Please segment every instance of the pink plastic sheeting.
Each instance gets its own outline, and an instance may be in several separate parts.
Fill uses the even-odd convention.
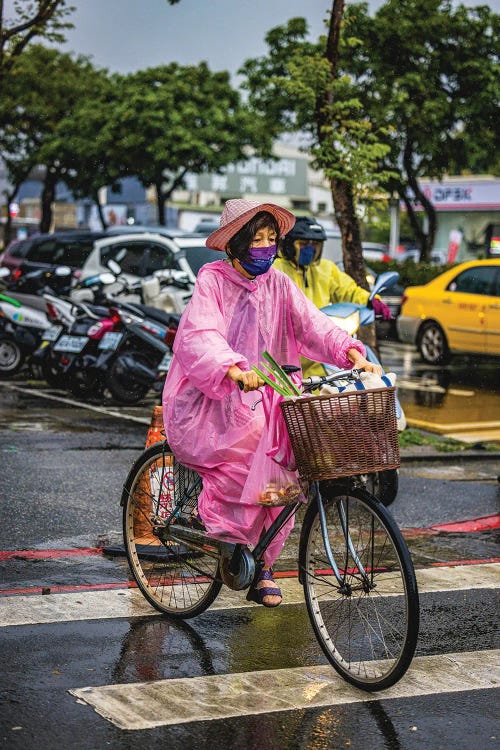
[[[203,479],[203,489],[199,499],[199,511],[208,531],[214,534],[223,534],[237,542],[255,545],[263,529],[269,527],[281,508],[266,508],[242,502],[240,497],[265,421],[260,392],[243,393],[226,375],[229,366],[238,365],[243,371],[259,364],[261,353],[266,350],[281,364],[300,365],[300,355],[346,368],[351,366],[346,354],[351,347],[365,354],[364,345],[350,337],[315,307],[286,275],[274,269],[252,280],[247,279],[222,259],[206,265],[199,271],[192,298],[182,317],[174,344],[174,356],[163,393],[164,422],[170,446],[179,461],[197,471]],[[292,518],[266,551],[265,561],[269,566],[277,558],[293,525]]]

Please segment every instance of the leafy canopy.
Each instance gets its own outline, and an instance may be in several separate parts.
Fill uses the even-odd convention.
[[[67,0],[13,0],[13,17],[6,16],[3,0],[0,3],[0,91],[3,87],[6,77],[27,46],[37,37],[44,38],[49,41],[59,43],[64,41],[64,30],[73,27],[67,18],[75,8],[67,5]]]
[[[251,120],[246,109],[241,105],[239,95],[231,86],[228,72],[211,72],[205,62],[195,66],[181,66],[175,63],[151,68],[125,76],[115,76],[114,81],[116,92],[112,116],[104,127],[111,137],[120,142],[126,166],[130,174],[136,174],[144,185],[165,183],[168,189],[179,184],[187,172],[217,171],[222,167],[243,157],[245,146],[252,142]]]
[[[327,178],[345,181],[350,185],[355,199],[373,192],[381,181],[388,179],[389,173],[381,168],[381,162],[390,149],[381,139],[381,131],[375,127],[364,109],[350,75],[343,70],[340,75],[333,75],[331,63],[326,56],[326,37],[322,36],[316,43],[307,41],[307,24],[304,18],[293,18],[284,25],[270,29],[265,38],[268,49],[267,56],[247,60],[239,71],[244,77],[243,87],[249,91],[249,102],[266,121],[267,131],[275,137],[284,132],[301,132],[307,135],[307,144],[313,157],[313,165],[322,170]],[[340,60],[347,43],[342,36],[340,46]]]

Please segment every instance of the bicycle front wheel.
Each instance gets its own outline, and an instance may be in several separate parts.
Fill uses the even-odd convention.
[[[317,639],[330,663],[343,678],[360,688],[370,691],[385,689],[399,680],[407,670],[414,654],[418,635],[419,613],[417,585],[412,563],[406,544],[396,524],[386,509],[372,496],[359,488],[346,491],[327,486],[322,489],[322,500],[325,513],[328,543],[338,570],[340,581],[336,577],[326,552],[317,503],[313,502],[306,513],[301,536],[300,561],[306,604]]]
[[[199,475],[178,462],[166,442],[153,445],[141,455],[132,468],[125,483],[122,497],[124,542],[128,560],[133,577],[144,596],[157,610],[175,617],[188,618],[201,613],[212,604],[221,589],[222,583],[218,574],[218,554],[190,548],[186,545],[170,539],[165,531],[165,521],[176,507],[180,518],[185,518],[196,512],[197,500],[202,485]]]

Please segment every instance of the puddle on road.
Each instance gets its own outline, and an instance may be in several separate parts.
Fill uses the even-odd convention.
[[[433,367],[423,363],[416,352],[410,347],[384,342],[382,349],[382,359],[385,369],[396,371],[399,397],[405,411],[407,418],[445,425],[461,423],[497,422],[500,431],[500,371],[498,367],[498,359],[483,359],[475,357],[455,357],[447,367]]]
[[[24,392],[5,389],[0,389],[0,422],[2,429],[15,432],[66,432],[74,433],[89,432],[89,429],[98,429],[99,414],[94,414],[91,422],[98,422],[94,428],[89,424],[88,416],[91,412],[84,412],[78,407],[58,401],[43,399]],[[37,387],[30,383],[29,387],[35,388]]]
[[[37,414],[33,411],[33,419],[24,421],[16,420],[13,416],[19,416],[17,412],[10,412],[2,410],[2,429],[14,432],[68,432],[77,433],[89,431],[89,425],[78,424],[71,420],[62,416],[49,413]]]
[[[459,533],[449,533],[440,532],[435,534],[423,535],[404,534],[415,567],[427,567],[432,564],[441,563],[465,562],[469,560],[479,560],[497,559],[499,555],[500,533],[497,529],[479,532]]]

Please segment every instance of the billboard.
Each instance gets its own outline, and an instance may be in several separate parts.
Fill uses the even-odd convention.
[[[220,174],[203,174],[199,175],[188,173],[185,179],[185,188],[192,192],[198,191],[217,192],[223,197],[233,197],[249,194],[263,194],[292,196],[307,199],[308,193],[307,170],[307,159],[293,158],[282,158],[275,160],[265,160],[253,157],[245,161],[229,165],[222,170]]]
[[[421,190],[437,211],[495,211],[500,210],[500,180],[491,179],[476,180],[464,178],[463,180],[443,180],[442,182],[426,180],[419,181],[419,185]],[[415,202],[416,209],[422,207]]]

